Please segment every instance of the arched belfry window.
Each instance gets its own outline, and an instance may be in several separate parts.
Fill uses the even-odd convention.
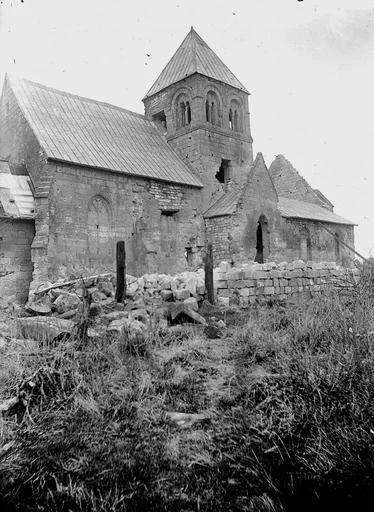
[[[177,129],[181,128],[190,124],[192,118],[190,102],[186,94],[180,94],[177,99],[175,104],[176,120],[176,127]]]
[[[186,102],[186,123],[189,124],[191,123],[191,110],[190,103],[188,102]]]
[[[229,115],[229,129],[230,129],[237,132],[241,132],[243,128],[242,127],[242,109],[240,103],[236,100],[232,100],[230,104]]]
[[[205,107],[205,113],[206,121],[214,125],[220,126],[220,118],[221,116],[219,99],[216,93],[212,91],[209,91],[206,98]]]
[[[232,131],[234,128],[233,117],[233,113],[231,108],[229,111],[229,127]]]

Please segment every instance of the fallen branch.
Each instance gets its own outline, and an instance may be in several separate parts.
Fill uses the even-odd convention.
[[[83,281],[85,285],[87,283],[86,282],[92,279],[96,279],[102,277],[108,277],[114,275],[111,271],[111,273],[107,273],[101,274],[96,275],[83,278],[84,277],[80,277],[76,279],[60,283],[56,283],[33,293],[35,294],[33,295],[40,296],[49,291],[53,289],[60,288],[68,286],[75,284],[80,281]]]

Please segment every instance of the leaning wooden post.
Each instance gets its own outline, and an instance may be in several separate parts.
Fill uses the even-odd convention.
[[[115,298],[118,303],[122,303],[126,293],[126,262],[125,241],[118,241],[116,247],[116,276],[117,280],[116,285],[116,293]]]
[[[206,287],[208,301],[212,304],[214,304],[214,294],[213,271],[213,250],[212,243],[208,243],[205,258],[205,289]]]

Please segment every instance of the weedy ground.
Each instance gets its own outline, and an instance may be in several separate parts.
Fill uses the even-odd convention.
[[[14,396],[21,381],[35,374],[42,375],[36,399],[20,425],[5,417],[0,424],[0,509],[17,512],[42,511],[132,511],[225,511],[268,512],[322,510],[370,510],[365,503],[374,498],[374,282],[369,273],[363,273],[361,280],[349,292],[331,293],[310,300],[254,306],[244,311],[207,307],[202,313],[226,320],[228,330],[221,338],[209,339],[195,326],[180,334],[152,335],[144,342],[131,342],[128,338],[91,340],[84,348],[75,340],[51,346],[13,340],[1,348],[0,385],[1,400]],[[206,421],[180,427],[168,419],[167,411],[206,414]]]

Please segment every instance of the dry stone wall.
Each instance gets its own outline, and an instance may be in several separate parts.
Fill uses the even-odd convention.
[[[232,268],[228,262],[222,262],[217,270],[215,283],[218,302],[221,305],[230,305],[237,304],[241,306],[245,306],[258,300],[274,298],[283,299],[300,294],[312,296],[332,288],[350,287],[357,278],[358,273],[357,269],[349,269],[337,266],[334,262],[307,263],[298,260],[291,263],[283,262],[278,264],[274,263],[256,264],[245,264],[237,268]]]

